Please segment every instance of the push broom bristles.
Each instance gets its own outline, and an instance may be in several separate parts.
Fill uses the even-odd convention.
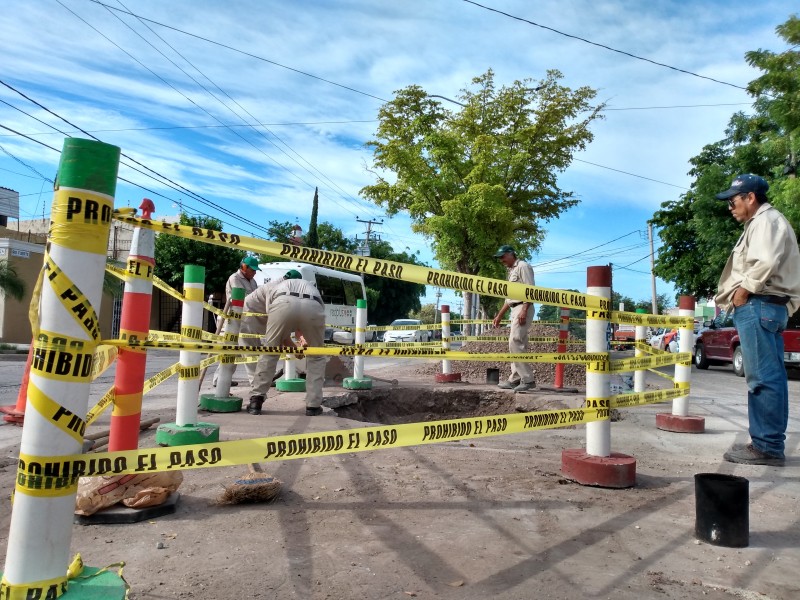
[[[279,494],[282,484],[280,480],[263,472],[258,463],[249,465],[250,472],[235,481],[224,489],[222,496],[218,499],[217,504],[222,505],[265,502],[271,501]]]

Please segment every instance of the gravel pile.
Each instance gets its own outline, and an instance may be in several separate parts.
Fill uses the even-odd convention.
[[[510,362],[472,361],[452,361],[452,372],[461,373],[462,380],[477,383],[486,383],[487,369],[495,368],[500,370],[500,382],[510,377]],[[474,354],[499,353],[508,353],[508,345],[504,342],[465,342],[460,350]],[[563,387],[585,387],[585,364],[565,364]],[[555,380],[555,364],[543,363],[530,363],[534,370],[537,384],[553,384]],[[558,337],[558,328],[553,326],[539,325],[531,325],[530,337]],[[557,352],[557,343],[529,343],[528,351],[536,353],[543,352]],[[415,372],[421,375],[432,376],[441,371],[441,363],[421,366]],[[485,330],[482,335],[491,336],[509,336],[509,327]],[[585,352],[585,344],[569,344],[568,352]]]

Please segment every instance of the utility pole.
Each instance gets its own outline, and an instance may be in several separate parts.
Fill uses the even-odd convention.
[[[367,249],[367,253],[361,255],[370,256],[369,252],[370,244],[372,240],[372,233],[371,233],[373,225],[383,225],[383,220],[378,221],[376,220],[363,220],[356,216],[356,221],[360,223],[364,223],[366,225],[365,238],[365,245]]]
[[[436,290],[437,290],[435,294],[436,300],[436,304],[434,316],[434,324],[436,324],[438,319],[440,299],[442,296],[441,288],[437,286]]]
[[[652,297],[652,314],[658,314],[656,283],[654,271],[654,249],[653,236],[652,223],[648,222],[648,234],[650,250],[651,285]]]

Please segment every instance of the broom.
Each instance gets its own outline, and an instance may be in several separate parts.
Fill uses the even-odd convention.
[[[281,481],[274,477],[265,473],[259,464],[253,463],[248,465],[249,472],[229,486],[224,486],[224,491],[222,495],[217,501],[217,505],[227,505],[249,503],[267,502],[273,500],[279,493],[282,485]]]

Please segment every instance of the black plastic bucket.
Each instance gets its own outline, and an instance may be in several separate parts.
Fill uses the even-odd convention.
[[[746,478],[714,473],[695,474],[696,523],[695,528],[695,536],[699,539],[714,545],[730,547],[746,547],[749,543],[749,482]]]
[[[486,384],[499,384],[499,379],[500,373],[498,368],[488,368],[486,371]]]

